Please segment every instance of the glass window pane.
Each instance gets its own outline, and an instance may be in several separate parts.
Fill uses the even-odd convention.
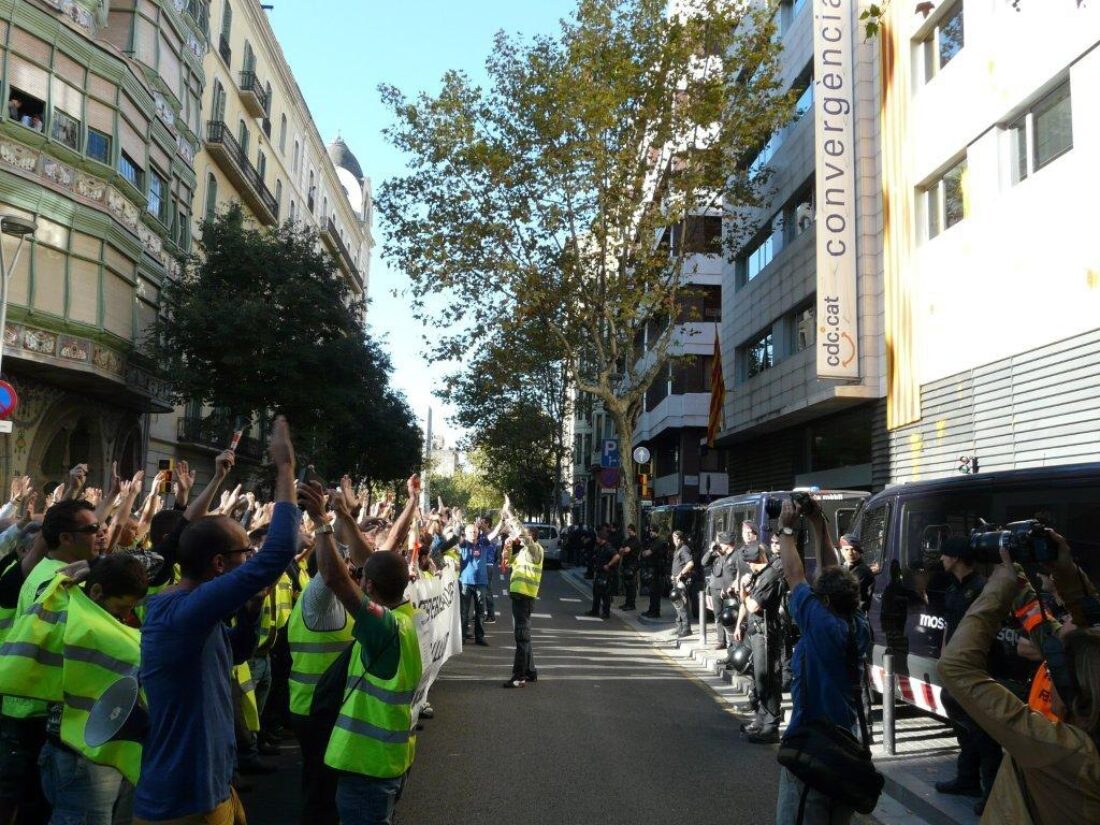
[[[93,129],[88,129],[87,152],[88,156],[103,163],[110,163],[110,156],[111,138],[107,135]]]
[[[813,104],[814,84],[811,80],[801,94],[798,99],[795,106],[795,117],[798,118],[810,110]]]
[[[1068,83],[1041,103],[1033,114],[1034,134],[1034,169],[1039,169],[1065,152],[1072,148],[1071,98]]]
[[[927,220],[928,238],[931,239],[936,237],[940,233],[941,229],[939,201],[939,185],[937,184],[932,187],[923,193],[925,209]]]
[[[943,178],[944,200],[944,220],[943,224],[945,229],[961,221],[965,216],[965,182],[966,166],[965,161],[957,165],[946,173]]]
[[[934,77],[936,69],[935,42],[935,38],[930,38],[924,41],[923,46],[923,58],[925,82],[929,82]]]
[[[962,3],[959,3],[951,10],[938,28],[939,60],[939,68],[945,67],[964,46],[963,15]]]
[[[1028,163],[1028,156],[1026,136],[1026,118],[1011,128],[1011,138],[1014,145],[1016,180],[1017,182],[1025,180],[1029,174]]]

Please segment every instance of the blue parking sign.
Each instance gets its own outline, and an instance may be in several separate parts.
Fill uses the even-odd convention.
[[[619,443],[618,439],[604,439],[602,443],[601,458],[601,466],[605,468],[617,468],[621,466],[619,450]]]

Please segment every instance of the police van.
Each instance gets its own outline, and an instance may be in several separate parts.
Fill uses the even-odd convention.
[[[775,519],[769,519],[766,510],[767,500],[781,501],[790,497],[793,492],[807,492],[818,502],[828,521],[831,534],[835,540],[838,536],[848,532],[858,508],[870,494],[864,491],[846,490],[826,490],[811,487],[797,488],[793,491],[778,491],[750,493],[723,498],[711,503],[707,509],[705,532],[705,544],[709,547],[719,532],[732,532],[736,544],[741,542],[741,526],[746,521],[754,522],[758,530],[759,542],[767,544],[775,527]],[[805,531],[799,538],[800,549],[806,555],[816,556],[812,533]]]
[[[1083,569],[1094,582],[1100,582],[1100,463],[976,474],[893,486],[866,499],[850,530],[860,538],[866,562],[878,573],[870,618],[875,640],[873,675],[877,689],[882,690],[882,657],[888,648],[893,656],[900,697],[911,704],[945,716],[937,665],[944,637],[944,594],[951,579],[941,566],[940,551],[948,537],[969,537],[974,530],[985,530],[1017,521],[1039,519],[1066,537]],[[1019,631],[1010,621],[999,633],[997,654],[1002,678],[1024,684],[1034,672],[1034,666],[1014,653]]]

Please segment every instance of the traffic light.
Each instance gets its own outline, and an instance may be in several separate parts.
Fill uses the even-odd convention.
[[[643,473],[639,476],[641,487],[641,498],[648,498],[648,475]]]

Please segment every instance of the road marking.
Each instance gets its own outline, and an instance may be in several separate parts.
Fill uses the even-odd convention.
[[[604,621],[597,617],[581,615],[576,617],[576,619],[582,621],[595,622],[599,622]]]
[[[553,615],[546,613],[532,613],[531,618],[547,619],[551,619]]]
[[[564,602],[577,603],[581,603],[582,601],[580,598],[560,597],[560,601]]]

